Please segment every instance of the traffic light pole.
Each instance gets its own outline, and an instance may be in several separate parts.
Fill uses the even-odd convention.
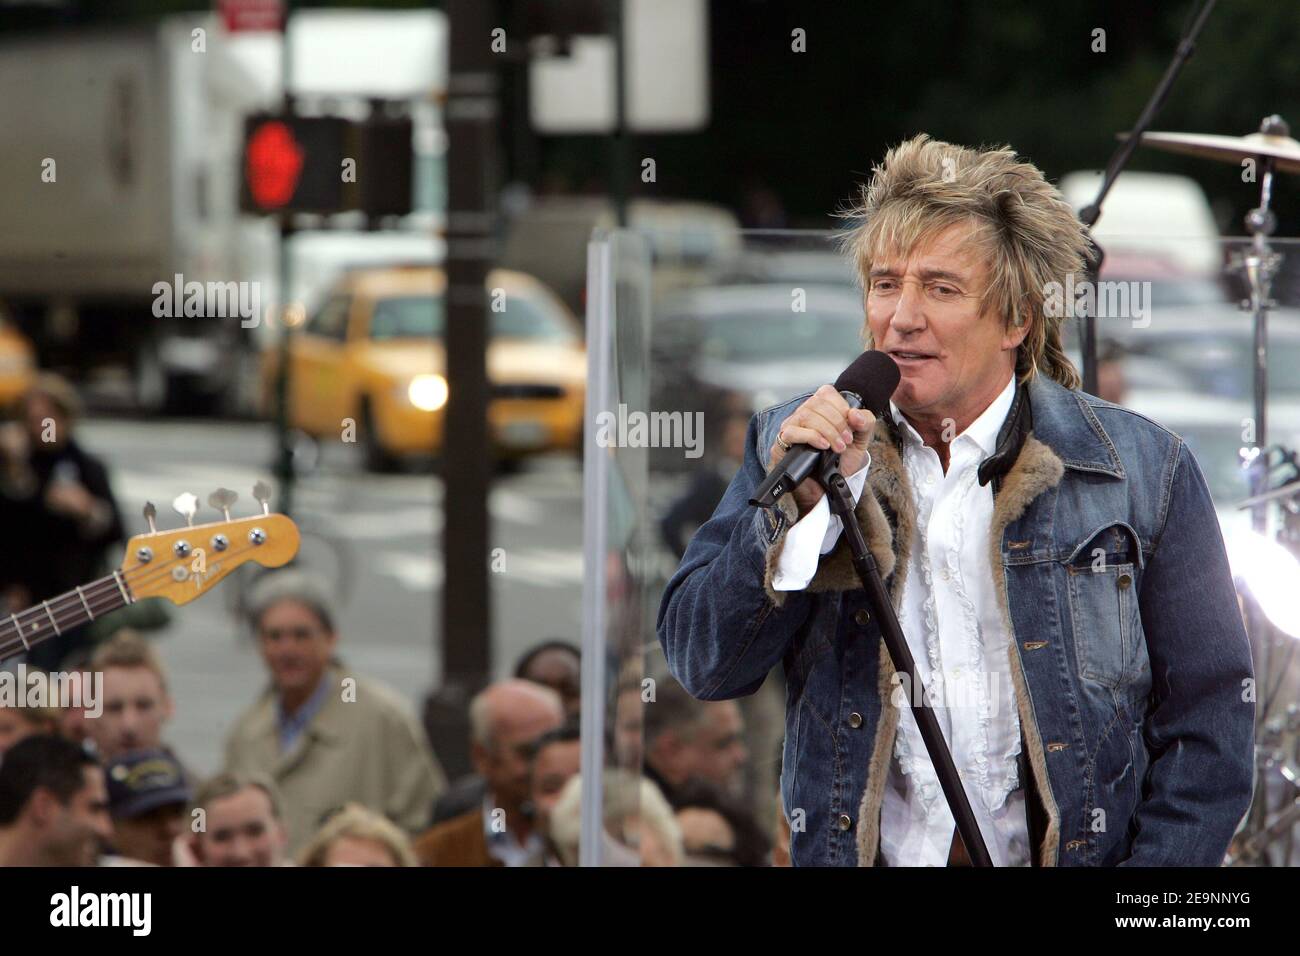
[[[445,122],[448,138],[448,203],[446,364],[449,393],[445,412],[441,457],[444,494],[441,685],[426,701],[424,716],[431,743],[450,778],[470,771],[468,703],[489,678],[491,646],[488,492],[491,478],[487,411],[490,391],[486,371],[487,325],[486,275],[493,251],[497,148],[498,67],[490,47],[491,30],[498,25],[498,4],[489,0],[448,0],[450,64]]]
[[[615,215],[615,220],[621,229],[628,225],[627,205],[628,201],[627,177],[626,94],[624,17],[624,0],[606,0],[606,14],[614,50],[615,115],[613,128],[610,134],[610,192]]]
[[[290,285],[292,278],[291,248],[294,231],[291,213],[284,213],[280,219],[279,261],[280,315],[275,385],[275,420],[277,447],[275,474],[278,488],[277,509],[287,516],[292,516],[295,476],[288,410],[290,392],[289,383],[291,374],[290,347],[294,330],[289,323]]]
[[[289,322],[289,307],[291,303],[293,214],[285,211],[280,217],[279,260],[278,278],[279,292],[278,358],[275,382],[275,420],[277,448],[275,475],[278,487],[277,509],[287,516],[292,516],[295,473],[290,435],[289,412],[291,363],[289,359],[293,330]],[[284,115],[293,116],[291,49],[289,42],[289,30],[292,11],[292,0],[285,0],[281,47],[282,55],[281,67]]]

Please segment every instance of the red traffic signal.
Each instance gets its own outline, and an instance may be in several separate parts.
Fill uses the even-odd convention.
[[[411,118],[374,115],[357,123],[340,117],[312,117],[260,114],[246,118],[240,207],[243,212],[262,214],[300,212],[326,214],[358,210],[371,216],[404,215],[412,211],[413,135]]]
[[[245,124],[245,141],[242,171],[241,210],[253,213],[296,212],[333,213],[347,208],[341,171],[347,153],[349,122],[339,117],[308,117],[259,114],[248,117]]]
[[[297,192],[304,161],[304,152],[288,125],[279,120],[267,120],[251,131],[246,148],[245,175],[249,191],[254,204],[260,209],[277,209],[285,207]]]

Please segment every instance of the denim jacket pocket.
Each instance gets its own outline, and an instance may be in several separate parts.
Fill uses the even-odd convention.
[[[1070,604],[1078,671],[1080,678],[1115,688],[1121,686],[1129,675],[1138,642],[1143,640],[1139,615],[1135,564],[1099,560],[1095,565],[1067,565]]]

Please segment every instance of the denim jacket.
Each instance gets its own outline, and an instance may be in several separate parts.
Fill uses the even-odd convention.
[[[979,466],[980,483],[993,482],[994,510],[988,545],[989,568],[1011,640],[1007,647],[1022,735],[1021,767],[1034,866],[1219,865],[1252,797],[1254,706],[1252,660],[1212,500],[1197,462],[1179,436],[1135,412],[1037,376],[1019,385],[994,453]],[[672,674],[699,700],[727,699],[752,694],[779,661],[788,685],[780,796],[791,826],[791,858],[795,865],[877,865],[880,810],[900,713],[890,702],[894,669],[851,563],[843,534],[804,592],[774,592],[771,585],[787,529],[799,516],[789,493],[770,512],[748,506],[781,424],[809,395],[755,414],[750,421],[744,462],[711,518],[698,529],[662,598],[656,629]],[[917,520],[897,427],[886,415],[875,425],[867,483],[855,514],[897,608]]]

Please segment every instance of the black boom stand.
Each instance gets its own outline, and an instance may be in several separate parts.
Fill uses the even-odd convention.
[[[849,544],[853,564],[875,615],[896,672],[911,678],[916,677],[915,663],[877,566],[855,517],[852,495],[839,469],[839,455],[825,450],[813,475],[826,492],[831,512],[839,517]],[[912,711],[971,862],[975,867],[989,867],[993,864],[945,739],[933,711],[924,700],[925,694],[915,693],[915,680],[909,680],[909,686]]]
[[[1173,58],[1139,117],[1131,133],[1124,137],[1109,161],[1096,199],[1077,213],[1089,234],[1090,251],[1085,264],[1088,281],[1095,286],[1105,253],[1090,235],[1100,216],[1102,204],[1116,179],[1127,163],[1165,101],[1182,68],[1194,51],[1195,43],[1218,0],[1206,0],[1185,30]],[[1080,330],[1083,367],[1083,389],[1094,395],[1098,390],[1096,346],[1096,317],[1091,307],[1084,316]]]

